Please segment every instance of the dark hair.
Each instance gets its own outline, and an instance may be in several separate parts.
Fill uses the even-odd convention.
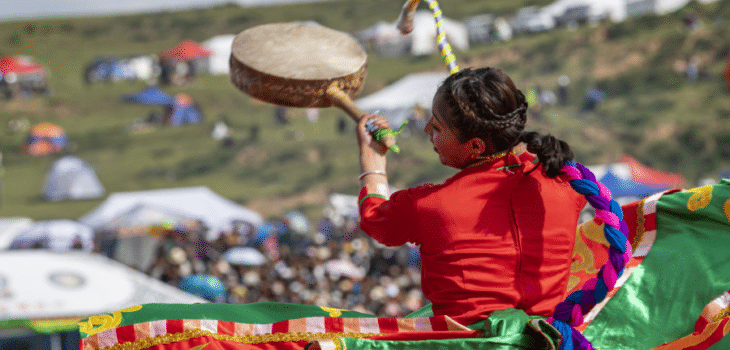
[[[564,163],[575,158],[568,144],[550,135],[542,135],[536,132],[523,132],[526,124],[528,104],[524,95],[507,75],[497,68],[484,67],[475,69],[467,68],[447,77],[439,88],[445,103],[451,112],[445,122],[456,129],[460,143],[476,137],[485,140],[492,148],[487,150],[494,153],[507,150],[522,142],[526,143],[530,152],[535,153],[542,164],[546,175],[552,178],[560,175]]]

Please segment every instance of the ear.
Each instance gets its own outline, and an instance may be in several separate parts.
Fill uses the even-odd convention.
[[[469,140],[470,146],[472,150],[473,154],[477,155],[478,156],[483,155],[486,150],[486,144],[484,140],[475,137]]]

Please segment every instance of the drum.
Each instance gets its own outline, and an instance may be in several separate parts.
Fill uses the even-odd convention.
[[[254,27],[239,33],[233,40],[230,61],[230,75],[232,83],[240,90],[258,99],[281,106],[307,108],[313,107],[322,108],[333,106],[341,108],[357,122],[365,113],[352,101],[362,89],[367,72],[367,55],[357,41],[348,34],[315,24],[295,22],[267,24]],[[391,134],[383,143],[390,148],[395,142]]]

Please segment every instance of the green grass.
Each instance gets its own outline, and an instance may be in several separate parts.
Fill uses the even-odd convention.
[[[131,133],[127,127],[134,121],[162,108],[122,103],[121,95],[144,88],[145,82],[86,85],[81,77],[86,62],[100,54],[120,55],[157,53],[187,38],[202,41],[219,34],[237,33],[257,24],[312,19],[335,29],[354,32],[382,20],[393,21],[403,4],[389,0],[347,0],[323,3],[248,9],[230,5],[207,9],[126,16],[44,19],[0,22],[0,52],[31,56],[49,68],[53,96],[0,102],[0,144],[4,168],[0,216],[26,216],[34,219],[77,218],[94,208],[101,200],[49,203],[39,196],[45,173],[56,156],[34,157],[18,153],[24,134],[12,134],[6,127],[11,119],[26,118],[32,122],[49,121],[65,127],[74,146],[73,153],[93,165],[108,193],[161,188],[204,185],[224,196],[263,213],[268,218],[276,217],[291,209],[300,209],[313,218],[320,216],[326,195],[333,192],[357,193],[358,155],[352,121],[348,121],[349,132],[337,134],[336,121],[346,115],[335,108],[323,109],[318,123],[307,123],[301,110],[290,110],[293,121],[285,127],[273,121],[273,107],[253,100],[233,87],[226,76],[201,75],[189,85],[164,88],[168,93],[187,92],[199,103],[207,118],[201,125],[165,127],[143,133]],[[618,24],[609,23],[514,38],[510,42],[478,46],[456,54],[460,67],[491,65],[504,69],[523,90],[540,85],[554,90],[559,74],[571,76],[571,104],[544,110],[544,120],[530,123],[530,128],[550,132],[571,143],[580,162],[589,164],[618,161],[623,154],[630,154],[648,165],[686,175],[692,182],[730,165],[730,95],[720,77],[730,48],[727,25],[713,26],[711,20],[720,15],[730,19],[730,0],[723,0],[707,5],[694,5],[667,16],[634,19]],[[441,181],[455,172],[440,165],[425,136],[400,137],[401,154],[390,154],[388,170],[392,185],[401,188],[429,181]],[[412,72],[444,69],[440,56],[384,58],[371,53],[368,59],[368,76],[361,96],[367,95]],[[457,19],[484,12],[509,14],[522,5],[546,5],[552,1],[469,1],[442,3],[445,16]],[[674,61],[698,55],[711,78],[692,84],[671,69]],[[584,90],[595,85],[603,86],[611,96],[593,116],[577,118]],[[232,148],[223,148],[209,136],[214,122],[221,117],[228,121],[236,142]],[[681,17],[692,10],[706,23],[701,30],[690,33],[681,28]],[[260,127],[259,141],[249,139],[252,126]],[[633,66],[627,66],[627,56],[644,60]]]

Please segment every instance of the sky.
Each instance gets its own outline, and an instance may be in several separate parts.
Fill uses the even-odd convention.
[[[299,2],[321,1],[323,0],[115,0],[3,0],[0,6],[0,21],[35,18],[43,17],[96,15],[153,12],[164,10],[174,10],[196,8],[201,8],[233,2],[246,6],[261,6],[284,3]]]

